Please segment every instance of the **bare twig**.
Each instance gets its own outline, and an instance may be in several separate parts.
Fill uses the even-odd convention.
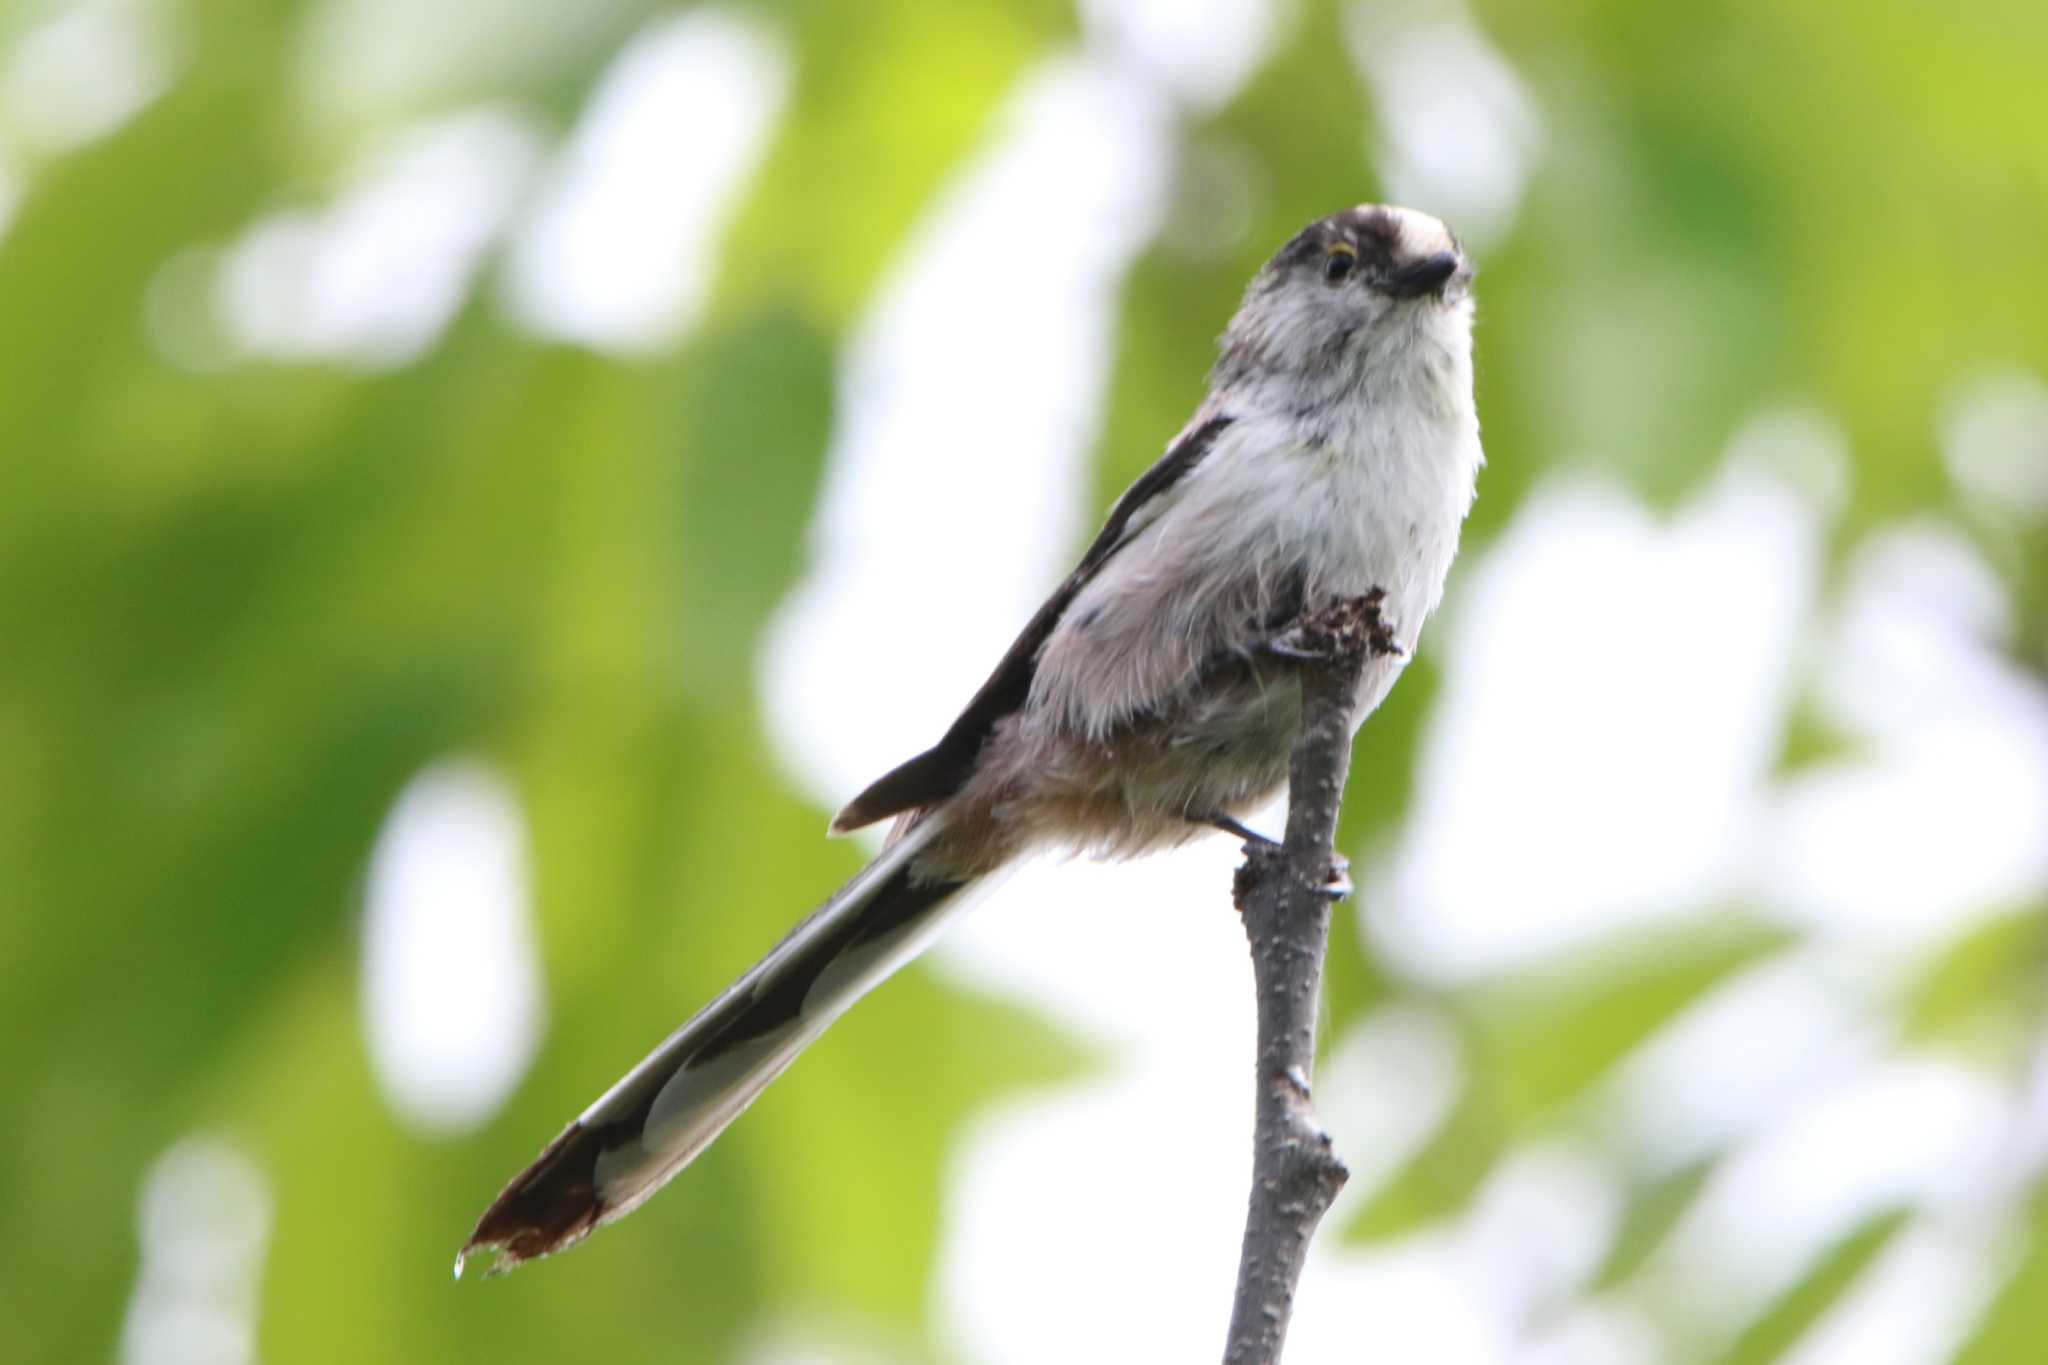
[[[1253,957],[1257,1006],[1256,1098],[1253,1177],[1225,1365],[1272,1365],[1278,1363],[1310,1237],[1349,1175],[1312,1109],[1311,1091],[1320,987],[1333,900],[1349,889],[1344,865],[1332,848],[1348,767],[1359,678],[1371,657],[1399,652],[1380,614],[1380,589],[1363,598],[1343,600],[1300,622],[1276,643],[1277,651],[1299,661],[1303,720],[1291,764],[1289,817],[1283,844],[1248,843],[1234,889]]]

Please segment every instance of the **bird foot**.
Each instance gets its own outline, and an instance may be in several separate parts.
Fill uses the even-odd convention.
[[[1395,625],[1382,617],[1381,609],[1385,596],[1384,589],[1375,587],[1362,597],[1339,599],[1315,614],[1303,613],[1283,630],[1261,642],[1262,650],[1277,657],[1303,662],[1327,662],[1361,649],[1376,657],[1405,658],[1407,652],[1398,642]]]
[[[1244,846],[1244,860],[1235,871],[1233,879],[1233,904],[1242,912],[1253,889],[1262,879],[1276,874],[1273,867],[1283,856],[1283,845],[1253,833]],[[1333,852],[1325,871],[1320,893],[1333,902],[1340,901],[1350,896],[1354,890],[1347,857]]]

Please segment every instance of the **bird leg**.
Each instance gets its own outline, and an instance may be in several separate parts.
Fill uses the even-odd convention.
[[[1215,813],[1191,818],[1194,823],[1207,825],[1240,839],[1247,845],[1268,848],[1279,848],[1279,842],[1245,825],[1227,814]]]

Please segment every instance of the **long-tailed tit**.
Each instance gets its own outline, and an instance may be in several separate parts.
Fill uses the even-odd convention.
[[[1300,692],[1288,661],[1266,646],[1308,605],[1382,590],[1381,610],[1399,648],[1366,665],[1360,719],[1385,695],[1442,591],[1483,458],[1472,392],[1470,266],[1447,226],[1414,210],[1362,205],[1309,224],[1258,272],[1224,334],[1206,400],[1158,461],[1125,492],[1075,570],[1049,597],[940,741],[859,793],[832,822],[835,833],[893,819],[883,851],[770,952],[599,1098],[497,1196],[463,1250],[496,1249],[499,1269],[563,1249],[636,1208],[700,1152],[836,1017],[931,942],[973,883],[1029,850],[1054,845],[1121,857],[1174,846],[1265,803],[1283,787],[1298,726]]]

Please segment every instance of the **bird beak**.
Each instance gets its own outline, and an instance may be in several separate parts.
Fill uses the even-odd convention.
[[[1442,252],[1422,259],[1391,273],[1380,287],[1392,297],[1406,299],[1441,293],[1446,282],[1459,270],[1460,261],[1456,253]]]

